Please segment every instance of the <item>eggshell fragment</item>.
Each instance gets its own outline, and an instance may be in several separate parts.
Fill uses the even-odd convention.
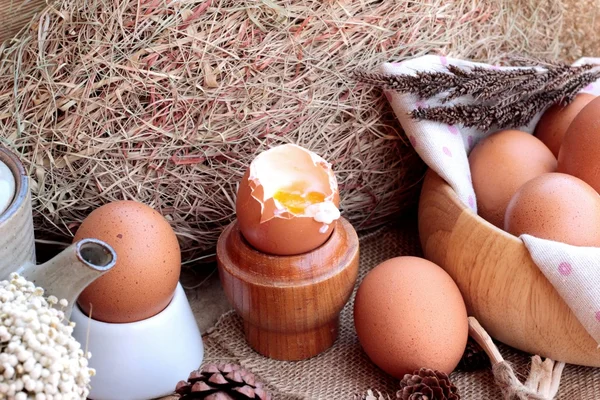
[[[552,106],[544,112],[537,125],[534,133],[552,152],[555,157],[558,157],[559,151],[564,137],[569,126],[578,113],[590,102],[597,96],[587,93],[581,93],[576,95],[572,102],[565,106],[558,104]]]
[[[600,97],[596,97],[583,108],[573,120],[566,132],[559,154],[557,171],[575,176],[581,179],[590,185],[598,192],[600,191]]]
[[[473,186],[477,200],[478,214],[487,221],[502,229],[504,222],[504,214],[509,201],[520,186],[531,179],[544,173],[555,171],[557,163],[556,159],[552,153],[539,139],[528,133],[517,130],[504,130],[495,133],[485,138],[476,145],[469,155],[469,161]]]
[[[372,269],[360,284],[355,298],[354,311],[354,322],[360,344],[373,363],[392,376],[401,379],[403,375],[424,367],[438,370],[449,374],[456,368],[464,352],[468,336],[468,323],[466,307],[458,287],[449,275],[440,267],[426,259],[409,256],[403,256],[387,260]]]
[[[547,173],[533,179],[522,186],[515,194],[509,203],[506,213],[504,229],[508,232],[518,237],[522,234],[528,234],[539,238],[557,241],[576,246],[600,246],[600,195],[590,186],[578,178],[562,173]]]
[[[114,323],[134,322],[154,316],[164,309],[170,302],[173,296],[180,276],[181,264],[181,255],[178,240],[168,221],[159,213],[145,204],[132,201],[116,201],[102,206],[90,213],[78,229],[74,238],[74,242],[84,238],[95,238],[104,241],[113,247],[117,255],[117,261],[113,269],[97,279],[82,292],[77,303],[84,313],[96,320]]]
[[[340,218],[338,185],[330,164],[316,154],[296,145],[288,144],[271,148],[257,156],[245,173],[238,188],[236,203],[236,214],[242,236],[257,250],[274,255],[290,255],[301,254],[315,249],[323,244],[330,236],[334,226],[333,221]]]

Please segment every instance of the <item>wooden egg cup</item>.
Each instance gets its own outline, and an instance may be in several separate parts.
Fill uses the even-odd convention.
[[[359,259],[359,241],[355,230],[347,220],[340,218],[335,224],[332,234],[324,244],[311,252],[290,256],[276,256],[257,251],[242,236],[237,221],[233,221],[222,233],[217,244],[217,263],[222,286],[228,299],[243,320],[246,340],[255,351],[269,358],[291,361],[310,358],[330,348],[337,338],[339,326],[339,314],[349,299],[357,279]]]

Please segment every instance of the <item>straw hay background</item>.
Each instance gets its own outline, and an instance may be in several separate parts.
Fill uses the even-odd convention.
[[[494,63],[502,62],[511,55],[547,58],[576,58],[594,49],[578,42],[584,37],[596,46],[585,25],[595,9],[579,5],[579,14],[563,1],[511,0],[425,0],[417,2],[390,0],[337,1],[329,0],[172,0],[120,1],[98,0],[61,0],[42,11],[16,38],[5,43],[0,68],[0,141],[21,154],[32,177],[37,237],[68,242],[83,218],[97,206],[116,199],[134,199],[152,205],[167,217],[180,237],[184,258],[189,263],[211,252],[221,229],[234,218],[236,184],[253,157],[272,145],[291,141],[312,149],[333,163],[341,187],[342,211],[360,230],[379,225],[416,203],[423,164],[410,149],[381,92],[354,83],[348,75],[357,67],[374,67],[384,61],[396,61],[432,52]]]

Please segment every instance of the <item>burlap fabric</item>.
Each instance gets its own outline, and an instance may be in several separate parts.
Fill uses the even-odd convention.
[[[236,362],[254,372],[271,390],[275,399],[290,400],[320,399],[337,400],[362,399],[368,390],[379,391],[393,399],[398,386],[398,381],[384,373],[371,363],[362,350],[356,336],[352,316],[354,294],[341,314],[341,325],[339,337],[333,347],[318,356],[308,360],[296,362],[285,362],[268,359],[254,352],[245,342],[240,318],[233,312],[226,313],[205,336],[206,355],[204,363],[219,361]],[[362,236],[361,247],[359,282],[369,270],[386,259],[402,255],[421,255],[415,217],[410,217],[379,230]],[[565,369],[558,398],[571,400],[580,399],[585,400],[600,399],[600,369],[568,365]],[[450,377],[459,388],[462,399],[503,399],[500,390],[495,386],[492,373],[490,369],[471,373],[456,371]],[[515,365],[516,372],[524,378],[528,371],[529,356],[500,344],[500,349],[504,357]]]

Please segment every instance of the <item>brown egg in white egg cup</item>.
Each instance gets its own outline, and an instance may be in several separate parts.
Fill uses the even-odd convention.
[[[77,231],[74,240],[86,237],[98,238],[110,244],[116,253],[116,264],[114,268],[88,286],[81,294],[73,310],[72,321],[76,323],[73,334],[80,343],[92,353],[89,365],[97,371],[91,379],[90,398],[97,400],[146,399],[157,398],[171,394],[178,381],[202,364],[204,352],[203,343],[200,331],[184,290],[179,281],[181,265],[181,252],[176,235],[164,216],[146,204],[128,200],[108,203],[96,209],[86,217]]]

